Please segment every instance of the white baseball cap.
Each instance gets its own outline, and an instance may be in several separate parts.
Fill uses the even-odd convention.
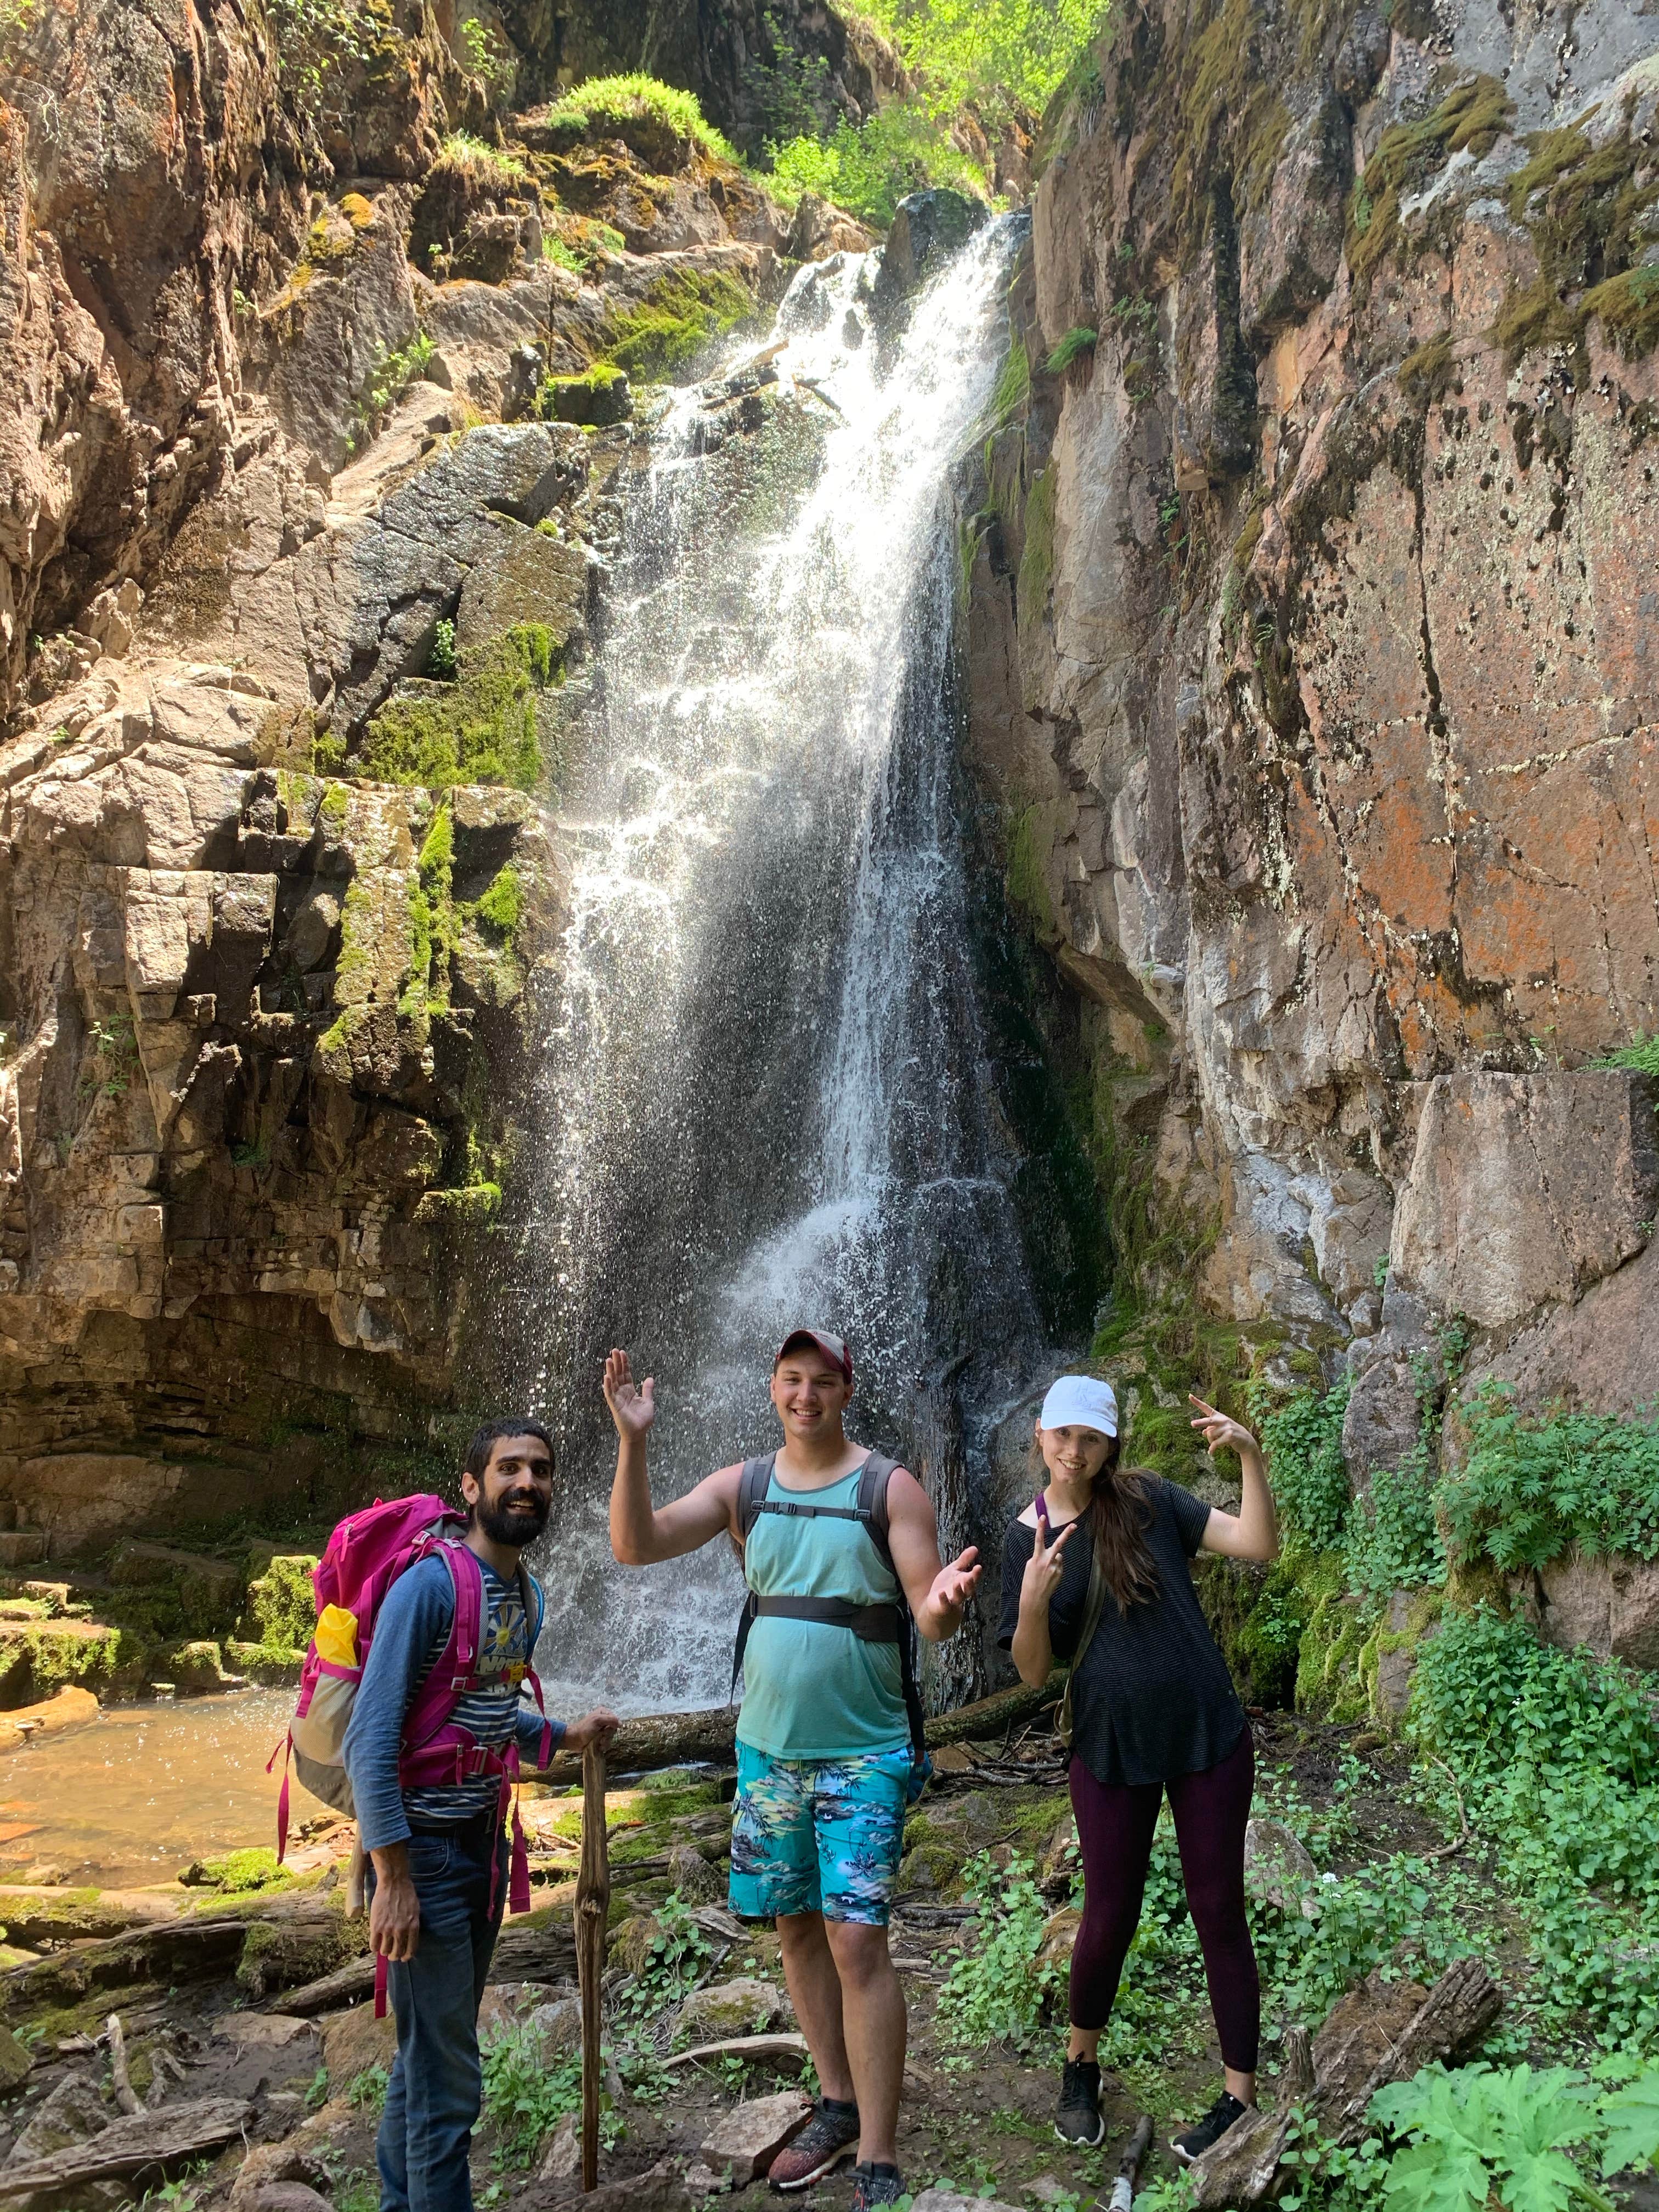
[[[1073,1426],[1089,1428],[1111,1438],[1118,1436],[1118,1415],[1116,1401],[1111,1385],[1097,1378],[1077,1374],[1057,1378],[1046,1395],[1038,1422],[1043,1430]]]

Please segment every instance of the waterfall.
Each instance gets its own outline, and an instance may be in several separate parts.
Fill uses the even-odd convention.
[[[658,1387],[651,1460],[658,1500],[778,1438],[765,1390],[772,1356],[787,1328],[810,1322],[847,1336],[859,1367],[848,1431],[905,1458],[936,1499],[945,1555],[975,1537],[975,1487],[988,1425],[1032,1380],[1044,1338],[1012,1190],[1020,1164],[975,985],[970,866],[962,828],[953,646],[958,554],[951,470],[984,428],[1000,360],[1009,226],[984,231],[915,302],[902,334],[883,342],[870,321],[872,263],[847,257],[798,273],[765,345],[738,352],[714,382],[672,395],[631,485],[592,720],[562,808],[572,852],[569,923],[546,1039],[535,1133],[536,1226],[529,1246],[541,1397],[558,1422],[568,1478],[539,1562],[550,1595],[544,1669],[556,1694],[647,1711],[723,1701],[741,1582],[726,1545],[647,1571],[616,1568],[604,1532],[613,1443],[597,1385],[605,1350],[622,1343]],[[981,1645],[965,1636],[936,1661],[935,1692],[965,1693],[981,1686]]]

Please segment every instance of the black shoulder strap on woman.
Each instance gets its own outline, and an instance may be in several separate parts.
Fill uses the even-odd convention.
[[[1056,1723],[1056,1733],[1069,1751],[1073,1735],[1073,1689],[1083,1657],[1099,1626],[1109,1591],[1091,1528],[1090,1531],[1090,1578],[1081,1632],[1068,1668],[1066,1686]]]

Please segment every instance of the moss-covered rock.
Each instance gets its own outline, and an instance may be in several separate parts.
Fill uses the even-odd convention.
[[[544,420],[556,420],[584,426],[605,426],[627,420],[633,413],[633,399],[628,374],[623,368],[602,362],[580,374],[553,375],[545,378],[537,390],[534,411]]]
[[[1303,1573],[1303,1586],[1311,1603],[1300,1641],[1296,1678],[1296,1708],[1340,1721],[1360,1720],[1370,1715],[1370,1697],[1360,1668],[1360,1655],[1372,1631],[1361,1600],[1346,1590],[1340,1556],[1334,1553],[1315,1554]]]
[[[312,1577],[319,1563],[318,1554],[304,1552],[284,1552],[268,1546],[256,1546],[249,1554],[246,1598],[239,1626],[246,1642],[283,1651],[303,1650],[312,1634],[316,1617],[316,1604]]]
[[[101,1696],[131,1695],[142,1684],[155,1642],[140,1631],[93,1622],[59,1620],[29,1627],[0,1627],[0,1709],[7,1710],[42,1701],[69,1684],[78,1686]]]
[[[653,280],[634,303],[611,310],[603,342],[600,360],[645,381],[669,380],[689,372],[715,343],[756,313],[757,299],[737,277],[725,270],[681,267]]]
[[[538,716],[538,698],[563,680],[563,644],[546,626],[524,623],[478,647],[462,649],[455,683],[405,687],[371,723],[362,750],[362,771],[386,781],[442,789],[457,783],[504,784],[527,790],[536,787],[548,765]]]
[[[111,1583],[129,1595],[125,1609],[161,1634],[205,1638],[221,1634],[234,1622],[242,1596],[243,1573],[238,1562],[178,1550],[160,1543],[130,1539],[118,1545],[107,1568]]]

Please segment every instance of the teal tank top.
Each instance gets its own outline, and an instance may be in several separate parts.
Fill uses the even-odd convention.
[[[753,1621],[744,1655],[744,1693],[736,1732],[738,1741],[774,1758],[803,1760],[828,1759],[899,1748],[910,1741],[898,1645],[872,1644],[840,1626],[766,1615]],[[861,1604],[890,1602],[901,1591],[864,1526],[854,1519],[792,1517],[762,1512],[746,1539],[745,1564],[747,1583],[759,1595],[831,1597]],[[786,1486],[771,1473],[766,1497],[848,1509],[856,1505],[861,1467],[835,1484],[809,1491]]]

